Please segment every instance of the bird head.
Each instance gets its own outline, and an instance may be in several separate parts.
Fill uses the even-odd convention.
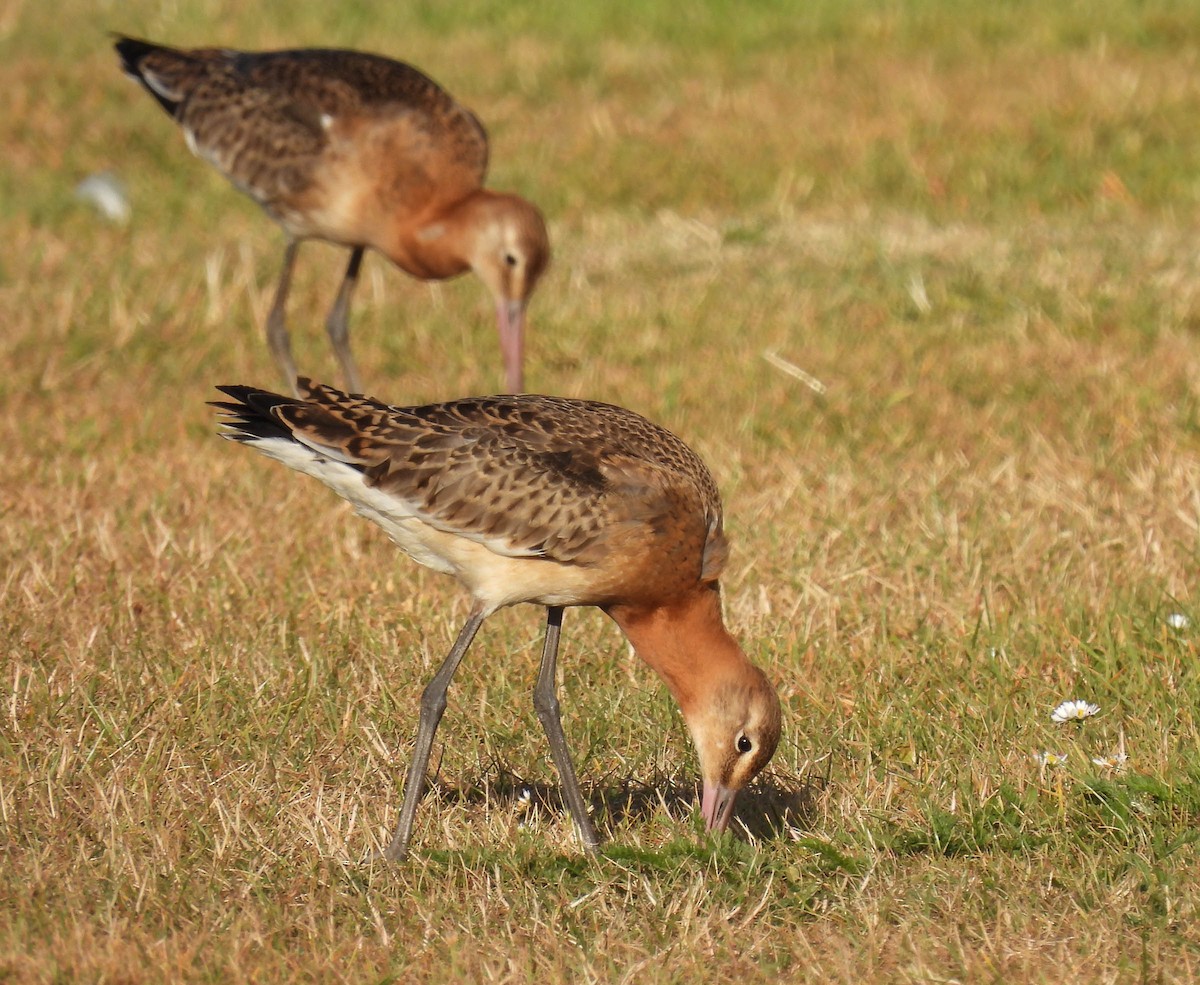
[[[775,752],[781,733],[781,711],[777,693],[760,669],[747,662],[739,676],[718,680],[703,700],[694,703],[686,719],[700,760],[703,784],[702,813],[709,831],[724,832],[731,818],[737,793],[761,771]]]
[[[472,269],[490,290],[496,305],[500,343],[506,371],[506,383],[511,393],[524,390],[523,371],[525,311],[529,300],[550,259],[550,245],[545,223],[539,211],[529,202],[515,195],[491,193],[477,202],[477,232],[468,259]]]

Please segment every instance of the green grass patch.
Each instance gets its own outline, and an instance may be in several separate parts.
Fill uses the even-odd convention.
[[[7,981],[772,981],[1195,981],[1200,961],[1199,869],[1200,263],[1196,254],[1200,7],[1184,0],[963,4],[947,0],[661,4],[232,4],[221,0],[88,6],[71,1],[0,11],[6,99],[0,179],[0,429],[6,451],[0,497],[0,979]],[[741,799],[733,838],[707,840],[696,816],[696,762],[677,709],[600,613],[568,613],[561,660],[564,724],[606,846],[596,857],[579,852],[531,702],[543,618],[522,607],[488,621],[452,689],[408,863],[362,864],[394,825],[421,690],[467,613],[461,592],[413,563],[321,489],[214,437],[215,383],[276,384],[261,331],[282,253],[282,234],[188,149],[162,113],[117,71],[106,31],[233,46],[349,45],[405,57],[439,79],[487,122],[494,184],[536,200],[549,217],[555,259],[530,310],[530,387],[620,402],[674,428],[708,459],[724,492],[733,556],[723,587],[729,624],[781,688],[786,735],[770,771]],[[493,391],[501,384],[491,311],[476,281],[420,286],[373,255],[366,262],[351,329],[369,390],[397,404]],[[321,323],[345,261],[329,246],[302,249],[291,304],[296,359],[306,373],[337,381]],[[73,195],[80,179],[109,169],[126,184],[133,216],[110,226]],[[1102,712],[1078,726],[1055,726],[1049,712],[1069,697],[1097,702]]]

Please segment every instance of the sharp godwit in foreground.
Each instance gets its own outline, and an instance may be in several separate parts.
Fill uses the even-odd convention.
[[[575,776],[561,725],[555,685],[555,666],[563,606],[596,605],[614,619],[642,658],[664,679],[682,711],[697,750],[703,779],[702,812],[709,829],[722,832],[730,821],[735,795],[770,760],[780,736],[780,706],[775,690],[728,633],[721,616],[718,580],[727,555],[718,491],[705,464],[678,437],[623,408],[597,402],[533,395],[478,397],[419,407],[394,407],[301,379],[299,400],[240,385],[219,388],[232,399],[218,403],[225,435],[325,483],[377,524],[414,560],[458,578],[475,602],[456,643],[422,694],[418,730],[397,829],[384,857],[404,858],[450,680],[483,620],[501,607],[525,601],[547,606],[547,632],[533,700],[561,778],[565,801],[588,849],[600,844]]]
[[[508,389],[523,391],[524,320],[527,303],[549,260],[549,242],[543,217],[531,203],[517,196],[483,189],[488,156],[487,134],[478,119],[429,78],[410,66],[381,56],[347,50],[306,49],[260,52],[213,49],[179,50],[124,36],[114,42],[125,72],[142,84],[182,129],[189,147],[255,200],[284,228],[289,240],[266,331],[270,350],[293,392],[297,375],[285,322],[285,306],[299,241],[315,237],[351,248],[350,261],[326,325],[350,390],[362,389],[349,344],[348,312],[365,247],[373,247],[415,278],[435,281],[473,269],[494,296]]]

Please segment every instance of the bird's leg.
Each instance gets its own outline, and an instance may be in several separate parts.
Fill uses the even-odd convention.
[[[286,247],[283,265],[278,282],[273,303],[268,316],[266,330],[268,346],[293,395],[300,396],[297,384],[297,370],[292,356],[285,318],[285,308],[290,286],[292,273],[299,244],[297,240],[290,239]]]
[[[354,247],[341,285],[326,322],[326,329],[336,356],[341,365],[349,392],[359,393],[362,389],[357,369],[349,345],[349,311],[351,299],[356,286],[364,251],[364,247]]]
[[[601,842],[587,810],[570,756],[560,718],[560,708],[556,693],[555,666],[563,612],[563,606],[549,606],[547,613],[547,626],[539,675],[534,690],[534,706],[548,740],[553,758],[561,779],[564,798],[578,829],[585,848],[590,851],[596,850]]]
[[[406,856],[417,807],[423,788],[436,730],[447,704],[446,693],[456,669],[483,621],[486,613],[477,606],[472,611],[448,655],[435,675],[424,689],[421,699],[419,723],[412,759],[405,783],[404,797],[397,829],[382,857],[390,861],[402,860]]]

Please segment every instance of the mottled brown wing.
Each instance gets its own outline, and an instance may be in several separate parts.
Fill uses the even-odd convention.
[[[137,60],[136,72],[185,131],[190,147],[268,209],[306,189],[331,142],[331,124],[343,116],[389,130],[389,152],[404,164],[408,188],[438,188],[450,195],[481,186],[487,165],[487,137],[479,121],[423,73],[401,62],[361,52],[317,49],[271,52],[241,52],[218,49],[179,50],[149,45]]]
[[[231,61],[236,73],[247,85],[290,97],[302,112],[335,117],[348,113],[382,123],[393,120],[398,126],[415,131],[411,143],[435,145],[444,159],[474,175],[476,187],[484,181],[488,160],[487,134],[479,119],[430,78],[409,64],[373,54],[341,49],[301,49],[287,51],[237,54]]]
[[[301,381],[306,403],[281,405],[274,410],[298,439],[363,468],[368,483],[400,499],[421,518],[442,529],[475,539],[502,553],[547,557],[563,562],[588,563],[602,554],[605,539],[627,525],[643,525],[651,530],[683,502],[720,538],[719,504],[707,500],[705,483],[671,466],[671,452],[682,448],[710,482],[706,469],[678,439],[628,411],[597,403],[527,395],[475,398],[424,407],[398,408]]]
[[[310,184],[312,168],[329,142],[319,106],[306,98],[252,80],[238,66],[239,58],[254,57],[217,49],[180,50],[147,44],[139,51],[135,66],[138,77],[181,126],[191,150],[211,163],[250,196],[266,206],[304,190]]]

